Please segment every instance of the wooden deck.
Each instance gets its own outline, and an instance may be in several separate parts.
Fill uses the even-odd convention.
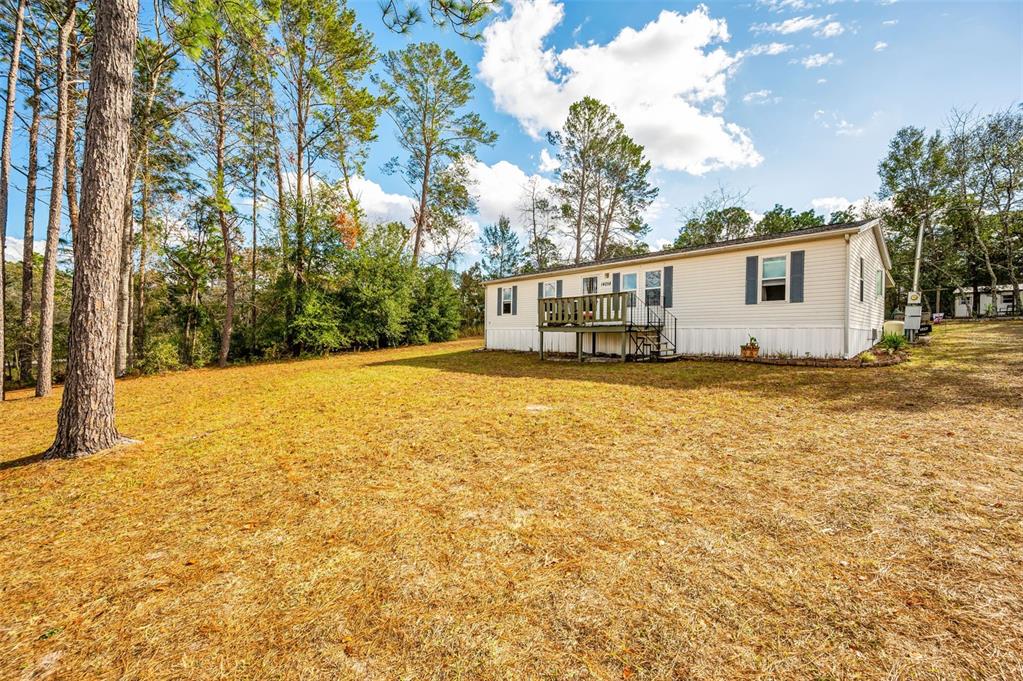
[[[544,346],[543,337],[545,332],[567,332],[576,334],[576,353],[579,360],[583,359],[583,334],[601,334],[612,333],[621,335],[621,362],[628,357],[630,337],[635,335],[658,334],[664,325],[663,310],[660,316],[654,315],[635,299],[635,292],[617,292],[613,293],[549,298],[538,300],[538,328],[540,336],[540,358],[544,360]]]
[[[571,331],[575,329],[591,332],[598,326],[618,327],[617,332],[624,332],[628,321],[629,298],[634,294],[628,292],[596,294],[555,298],[543,298],[538,301],[538,327],[542,330],[552,330]]]

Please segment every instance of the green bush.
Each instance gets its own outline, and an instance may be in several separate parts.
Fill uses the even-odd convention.
[[[413,285],[413,297],[408,321],[406,326],[407,342],[414,344],[452,340],[457,336],[461,321],[459,296],[448,273],[438,268],[421,268],[418,273],[418,278]]]
[[[902,334],[891,332],[883,335],[878,345],[889,352],[896,352],[902,350],[908,345],[908,341]]]
[[[312,288],[307,293],[302,309],[293,321],[296,340],[307,352],[318,354],[341,350],[351,342],[342,329],[340,312],[328,296]]]
[[[178,344],[173,338],[165,337],[155,338],[148,342],[137,365],[140,372],[147,375],[167,372],[180,369],[182,365],[179,353]]]
[[[215,345],[212,333],[204,329],[200,328],[195,335],[194,348],[192,352],[192,357],[191,366],[197,368],[205,367],[213,362],[218,353],[219,347]]]

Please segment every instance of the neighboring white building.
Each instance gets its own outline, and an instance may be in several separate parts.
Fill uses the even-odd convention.
[[[852,357],[872,346],[880,336],[884,320],[884,295],[891,268],[880,220],[830,225],[776,235],[732,240],[689,249],[670,250],[504,278],[486,283],[485,345],[489,349],[528,351],[544,351],[642,355],[656,348],[662,356],[676,354],[737,355],[750,336],[758,338],[762,356]]]
[[[1014,315],[1013,289],[1011,284],[997,286],[996,295],[992,296],[991,287],[981,287],[979,294],[979,312],[981,316],[992,316],[992,312],[998,316]],[[973,288],[958,288],[953,292],[955,303],[955,318],[970,318],[973,313]]]

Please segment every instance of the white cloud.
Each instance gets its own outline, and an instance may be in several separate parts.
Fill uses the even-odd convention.
[[[559,160],[551,155],[546,148],[541,150],[539,168],[540,172],[552,172],[558,169],[561,164]]]
[[[817,84],[821,84],[819,85],[825,84],[829,81],[828,80],[827,78],[820,78],[817,80]]]
[[[833,130],[837,136],[857,136],[861,135],[866,131],[863,126],[854,124],[850,122],[836,112],[830,112],[819,109],[813,115],[814,120],[824,129]],[[876,111],[872,118],[876,118],[878,114]]]
[[[794,47],[790,44],[774,42],[763,44],[756,44],[747,50],[741,52],[742,56],[756,56],[763,55],[774,56],[791,50]]]
[[[795,17],[778,22],[756,24],[751,27],[752,32],[764,32],[777,33],[785,35],[794,33],[806,30],[817,29],[826,23],[831,17],[816,17],[808,14],[807,16]]]
[[[814,198],[810,203],[811,208],[829,218],[832,212],[850,210],[856,219],[861,219],[878,215],[882,210],[891,208],[892,204],[891,198],[880,201],[869,196],[854,200],[850,200],[843,196]]]
[[[845,210],[852,206],[863,203],[863,198],[858,201],[851,201],[844,197],[822,197],[811,200],[811,207],[816,211],[828,217],[834,212]]]
[[[380,185],[373,181],[363,177],[355,176],[351,181],[352,191],[369,220],[375,223],[383,223],[395,221],[410,223],[415,205],[412,198],[405,195],[388,193]]]
[[[876,52],[879,52],[884,50],[888,47],[888,43],[881,41],[877,41],[872,49]]]
[[[836,21],[830,21],[823,26],[813,34],[818,37],[825,38],[835,37],[842,34],[845,30],[845,29],[841,23]]]
[[[763,161],[745,129],[721,116],[728,78],[742,58],[713,45],[730,39],[725,21],[711,18],[705,5],[685,14],[663,10],[655,20],[640,29],[625,27],[607,44],[590,44],[558,51],[544,43],[564,18],[564,6],[552,0],[511,0],[512,15],[494,22],[484,30],[484,53],[479,65],[480,78],[493,90],[496,108],[515,116],[528,134],[538,139],[543,130],[559,129],[571,104],[588,94],[612,106],[632,136],[645,147],[651,162],[659,167],[699,174],[715,169],[754,166]]]
[[[24,240],[11,236],[7,236],[5,242],[5,247],[4,260],[7,262],[21,262],[23,253],[24,244]],[[43,255],[45,248],[45,240],[33,240],[33,250],[35,254]]]
[[[891,19],[893,20],[886,20],[882,22],[883,27],[884,26],[894,26],[898,24],[900,22],[896,19]]]
[[[825,54],[821,53],[812,54],[797,60],[794,60],[790,63],[798,63],[802,65],[807,69],[819,68],[828,64],[834,64],[841,63],[835,57],[834,53],[829,52]]]
[[[527,184],[532,177],[536,177],[541,189],[547,189],[552,185],[551,181],[538,175],[528,175],[515,164],[503,160],[491,165],[478,161],[468,162],[469,175],[475,184],[473,190],[478,196],[478,209],[477,216],[482,224],[496,223],[501,215],[509,217],[513,223],[517,223],[523,195]]]
[[[772,96],[772,91],[768,89],[759,90],[750,92],[743,96],[743,102],[750,104],[758,104],[777,103],[781,101],[781,97],[777,96]]]
[[[864,128],[853,124],[844,119],[840,119],[835,126],[837,136],[858,136],[864,133]]]
[[[758,0],[756,4],[767,8],[773,12],[778,12],[788,10],[798,11],[808,9],[813,6],[805,0]]]

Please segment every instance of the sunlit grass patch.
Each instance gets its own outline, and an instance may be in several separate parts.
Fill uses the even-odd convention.
[[[75,462],[42,462],[29,458],[49,445],[59,396],[0,404],[0,678],[47,672],[59,678],[623,678],[852,677],[1011,678],[1023,665],[1023,478],[1020,400],[1023,387],[1023,325],[999,323],[938,327],[934,341],[897,367],[856,371],[696,362],[660,365],[541,363],[532,355],[474,351],[475,341],[129,380],[118,384],[118,424],[143,444]]]

